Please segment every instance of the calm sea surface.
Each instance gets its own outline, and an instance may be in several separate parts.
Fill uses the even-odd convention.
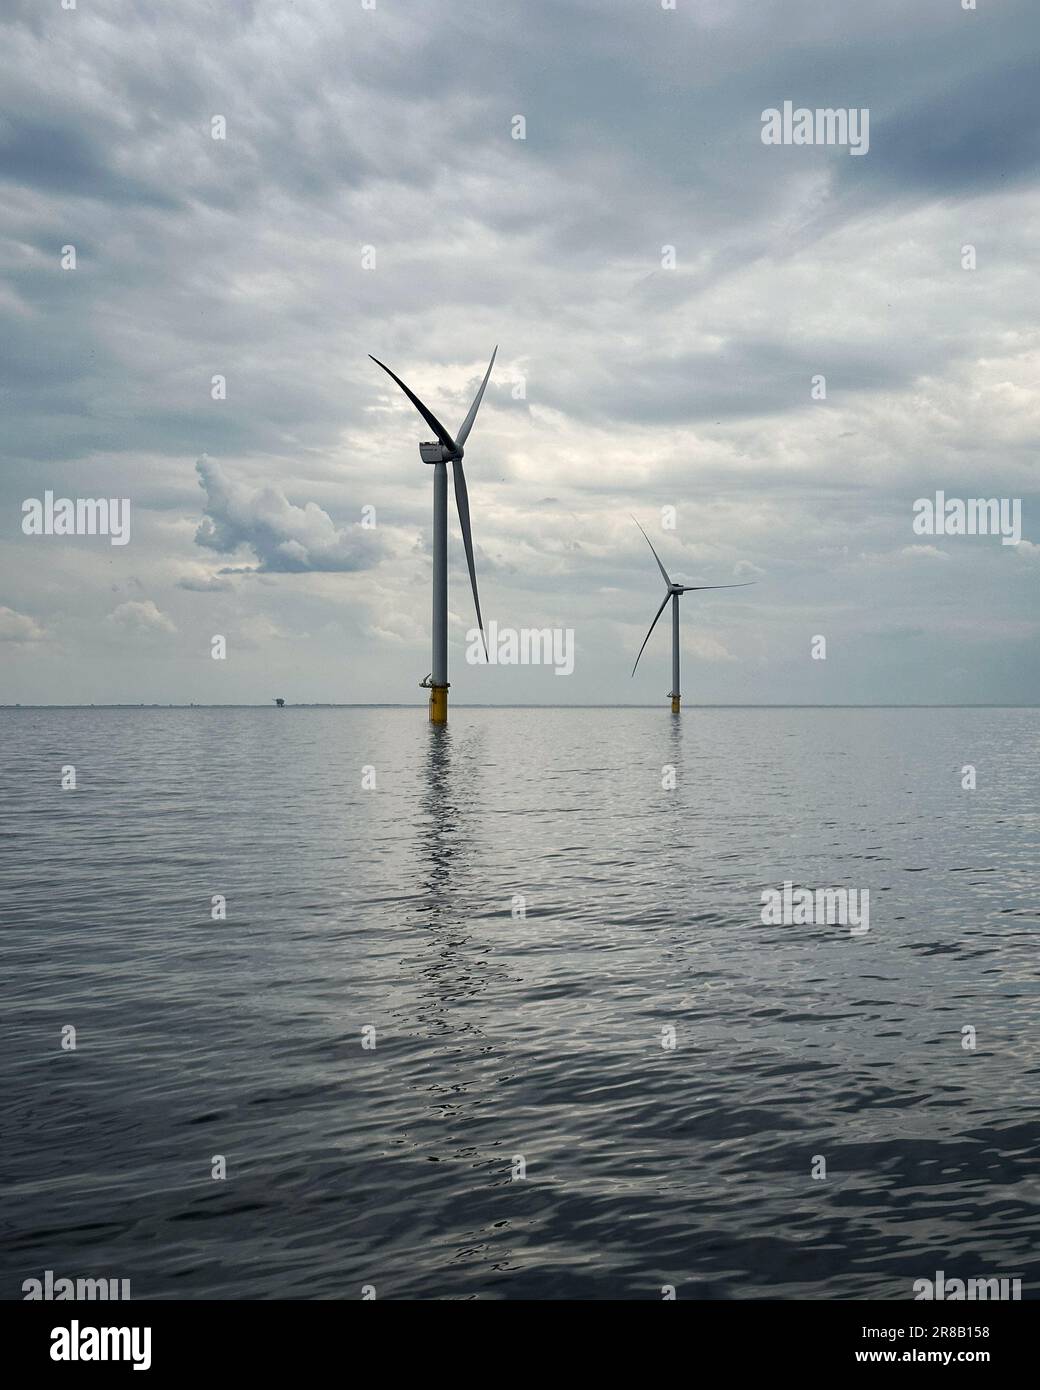
[[[2,1297],[20,1298],[23,1279],[55,1275],[130,1278],[133,1298],[357,1298],[368,1284],[383,1298],[659,1298],[666,1283],[681,1297],[910,1298],[915,1278],[1021,1276],[1025,1298],[1040,1291],[1040,1147],[1038,711],[757,709],[484,710],[455,708],[447,731],[430,730],[423,709],[28,709],[0,711],[2,928]],[[761,892],[783,884],[870,889],[870,932],[857,938],[841,926],[761,924]],[[64,764],[76,766],[77,789],[60,789]],[[977,789],[962,790],[962,766],[977,767]],[[62,1026],[75,1026],[76,1051],[62,1051]],[[226,897],[226,920],[211,919],[215,894]],[[226,1181],[211,1178],[214,1155],[226,1158]]]

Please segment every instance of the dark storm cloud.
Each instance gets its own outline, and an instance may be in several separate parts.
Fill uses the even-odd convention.
[[[673,359],[643,355],[627,363],[620,379],[599,367],[583,365],[580,380],[577,374],[554,378],[542,388],[543,399],[561,409],[602,420],[673,423],[733,416],[747,418],[810,407],[810,381],[814,375],[824,374],[829,391],[883,391],[908,385],[921,369],[920,357],[903,348],[879,345],[874,353],[853,349],[842,343],[797,343],[743,339],[711,352],[686,353]]]
[[[107,140],[98,138],[73,119],[62,124],[8,114],[0,119],[0,180],[26,188],[37,188],[66,197],[83,197],[118,204],[128,203],[172,209],[178,202],[162,189],[112,166],[108,157],[112,134],[110,129]]]
[[[977,193],[1033,176],[1040,167],[1040,125],[1036,116],[1037,63],[1035,59],[1006,59],[983,72],[970,74],[954,91],[929,92],[902,105],[891,116],[880,115],[872,137],[884,151],[884,158],[874,161],[866,172],[877,180],[900,186],[917,197]]]
[[[338,315],[359,325],[394,314],[413,323],[427,312],[429,278],[411,246],[394,246],[436,224],[436,292],[454,304],[454,322],[501,297],[504,265],[451,255],[457,216],[505,238],[530,235],[538,263],[569,267],[575,299],[561,306],[557,285],[527,277],[533,301],[569,328],[587,291],[600,298],[605,286],[584,282],[602,256],[645,257],[651,280],[630,279],[636,310],[664,311],[774,248],[754,217],[807,152],[761,148],[758,112],[790,89],[806,100],[868,91],[893,131],[885,161],[854,161],[820,150],[837,181],[912,186],[936,151],[936,127],[951,110],[934,78],[964,70],[973,53],[947,15],[901,20],[906,40],[894,53],[890,35],[854,17],[858,40],[820,60],[819,6],[765,6],[760,13],[768,44],[746,45],[751,17],[735,7],[719,7],[729,22],[696,27],[681,17],[589,5],[506,8],[491,18],[472,6],[425,7],[426,20],[403,38],[377,13],[344,18],[310,5],[280,47],[269,6],[240,6],[231,17],[190,5],[149,17],[151,42],[109,28],[95,57],[117,99],[118,122],[99,94],[78,117],[71,97],[61,91],[62,123],[48,116],[47,92],[24,94],[38,109],[8,117],[12,181],[106,202],[123,219],[139,210],[115,259],[108,229],[99,223],[86,241],[76,297],[41,291],[55,321],[42,375],[39,354],[17,348],[17,373],[41,376],[38,390],[24,381],[25,413],[12,419],[12,451],[33,458],[133,447],[173,453],[250,451],[286,434],[326,444],[357,398],[330,380],[329,363],[348,360],[337,345],[315,362],[313,352]],[[645,384],[616,393],[613,415],[641,423],[654,408],[670,419],[769,413],[799,399],[786,389],[803,369],[758,361],[754,335],[690,364],[703,384],[684,390],[672,371],[635,367]],[[301,248],[258,254],[273,190],[301,203],[300,227],[335,244],[377,242],[385,273],[340,277],[330,296],[310,297],[306,276],[289,305],[241,295],[228,281],[244,260],[266,276]],[[1002,138],[1026,146],[1036,125],[1019,121],[1029,89],[1025,70],[990,68],[954,106],[962,133],[944,138],[960,151],[981,120],[990,153]],[[701,244],[703,269],[687,282],[652,274],[662,241]],[[450,70],[461,101],[437,105],[414,73]],[[207,398],[209,370],[238,369],[227,402],[214,411]],[[374,191],[389,180],[412,190],[390,220],[379,210]],[[894,385],[891,370],[860,351],[864,374],[852,389]],[[601,343],[602,372],[626,378],[625,358]],[[227,143],[208,139],[209,115],[222,110],[230,123]],[[528,112],[528,141],[508,140],[513,111]],[[53,220],[33,242],[54,257],[60,230]],[[491,196],[483,176],[510,181],[518,197]],[[528,175],[546,182],[546,198],[522,193]],[[65,409],[54,410],[53,383],[66,383]],[[856,376],[857,352],[834,346]],[[798,356],[800,345],[779,342],[779,356]],[[568,183],[568,198],[559,199],[553,169]],[[971,43],[994,47],[992,25]],[[134,320],[111,312],[123,301]],[[138,408],[120,409],[116,390]],[[134,348],[121,341],[132,321]],[[351,85],[338,76],[350,59]],[[39,278],[22,293],[40,296]],[[676,399],[657,380],[680,387]]]

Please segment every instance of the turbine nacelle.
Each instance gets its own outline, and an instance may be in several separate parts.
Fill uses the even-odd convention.
[[[458,448],[453,452],[440,442],[420,442],[419,447],[420,457],[424,463],[429,464],[445,463],[462,460],[464,449]]]

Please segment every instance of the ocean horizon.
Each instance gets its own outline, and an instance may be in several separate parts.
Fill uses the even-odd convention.
[[[684,709],[1010,709],[1039,709],[1039,704],[982,702],[974,703],[873,703],[853,704],[838,702],[821,704],[803,703],[699,703],[684,697]],[[249,703],[237,702],[110,702],[64,704],[20,703],[0,704],[0,709],[128,709],[147,708],[170,709],[267,709],[275,705],[273,701]],[[664,707],[660,701],[641,703],[481,703],[452,700],[452,709],[637,709],[660,710]],[[429,702],[285,702],[285,709],[407,709],[425,712]]]

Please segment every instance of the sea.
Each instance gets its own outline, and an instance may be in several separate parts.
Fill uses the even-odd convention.
[[[129,1279],[131,1299],[910,1299],[918,1279],[1020,1277],[1024,1299],[1040,1290],[1040,1144],[1038,711],[1012,708],[696,708],[660,708],[463,708],[434,729],[420,707],[12,708],[0,709],[2,1042],[0,1297],[22,1299],[24,1281],[45,1276]],[[868,892],[868,929],[833,920],[766,920],[783,887]]]

